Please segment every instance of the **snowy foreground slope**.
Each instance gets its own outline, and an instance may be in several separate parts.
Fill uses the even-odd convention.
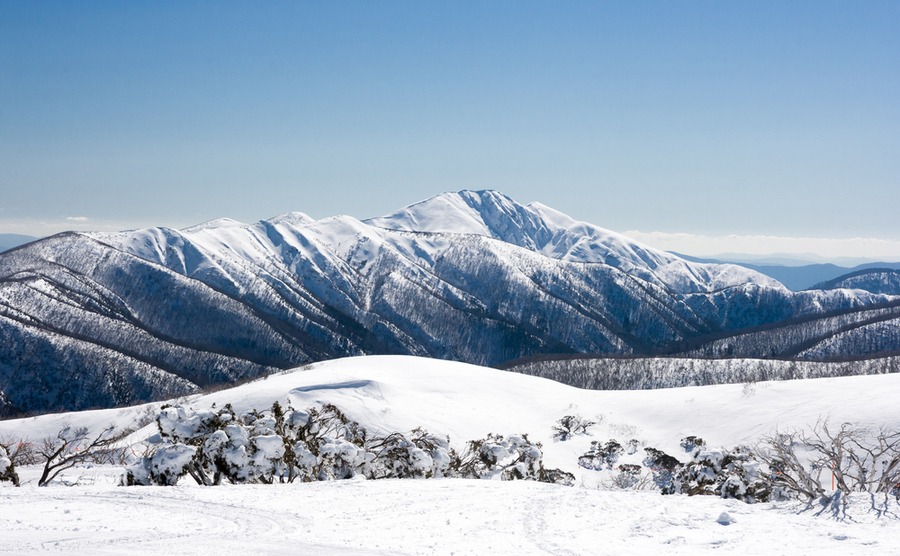
[[[839,520],[796,503],[750,504],[713,497],[662,496],[655,492],[614,491],[604,488],[596,472],[578,467],[577,460],[593,440],[632,439],[677,456],[681,437],[701,435],[711,447],[750,444],[775,430],[809,426],[821,418],[872,426],[900,427],[895,393],[900,391],[900,374],[642,391],[584,391],[543,379],[469,365],[409,357],[364,357],[327,362],[207,395],[180,400],[199,410],[230,403],[238,410],[268,408],[275,400],[301,409],[332,402],[368,429],[405,432],[420,425],[432,433],[447,434],[457,449],[489,432],[504,434],[524,433],[543,444],[545,465],[576,473],[576,486],[452,479],[321,482],[309,484],[195,487],[187,477],[176,487],[116,487],[119,470],[108,468],[72,470],[65,479],[80,486],[39,488],[34,485],[35,469],[19,469],[25,484],[17,489],[0,482],[0,553],[75,552],[99,554],[157,550],[165,553],[426,554],[603,554],[704,552],[822,554],[900,554],[900,506],[889,516],[876,518],[862,497],[851,500],[851,519]],[[101,428],[112,422],[125,428],[140,419],[146,407],[63,414],[0,422],[0,437],[41,438],[54,433],[65,423]],[[562,416],[575,414],[598,422],[589,435],[555,443],[551,427]],[[153,433],[152,425],[131,436],[136,441]]]

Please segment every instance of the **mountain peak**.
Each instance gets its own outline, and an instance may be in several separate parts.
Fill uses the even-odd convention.
[[[495,190],[463,190],[440,194],[383,217],[370,219],[366,223],[376,227],[394,230],[436,233],[459,233],[485,236],[530,249],[540,251],[559,229],[557,222],[573,222],[559,212],[555,218],[545,219],[541,213]]]
[[[241,227],[246,226],[246,224],[226,217],[222,217],[181,229],[180,231],[188,233],[211,229],[234,227]]]
[[[297,211],[293,211],[282,214],[269,219],[268,222],[275,224],[280,224],[289,225],[295,227],[302,227],[314,223],[315,219],[304,213]]]

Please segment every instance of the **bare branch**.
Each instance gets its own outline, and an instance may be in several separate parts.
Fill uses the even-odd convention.
[[[115,445],[132,431],[118,431],[111,425],[94,435],[90,435],[86,427],[74,428],[67,426],[58,432],[56,436],[44,439],[36,452],[44,461],[44,467],[37,485],[45,486],[55,479],[61,472],[83,463],[110,463],[114,461],[117,453],[122,450],[115,450]]]

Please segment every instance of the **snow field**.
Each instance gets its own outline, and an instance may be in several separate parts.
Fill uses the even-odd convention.
[[[239,387],[177,401],[198,410],[231,403],[237,411],[269,408],[275,400],[300,410],[330,402],[369,430],[407,432],[418,425],[432,433],[447,435],[456,449],[491,432],[506,436],[524,433],[543,444],[544,465],[577,474],[574,488],[535,483],[432,479],[420,480],[346,481],[282,485],[243,485],[200,488],[184,477],[177,487],[117,487],[120,468],[85,468],[68,471],[61,482],[79,482],[77,487],[35,487],[39,468],[21,468],[22,488],[0,483],[0,553],[32,554],[45,552],[115,554],[152,550],[166,553],[423,554],[690,554],[711,552],[745,554],[900,554],[900,506],[878,519],[865,496],[852,497],[848,520],[796,503],[750,504],[713,497],[661,496],[658,492],[609,490],[603,474],[576,466],[592,440],[636,440],[686,461],[679,441],[688,434],[703,437],[711,450],[752,443],[775,430],[808,427],[821,418],[875,427],[900,428],[896,399],[900,374],[734,385],[642,391],[586,391],[534,377],[464,364],[409,357],[346,358],[276,375]],[[65,424],[101,429],[112,422],[124,427],[148,418],[161,403],[137,407],[45,416],[0,422],[0,436],[39,439],[56,433]],[[590,433],[565,442],[554,442],[552,426],[564,415],[577,415],[597,422]],[[156,432],[153,423],[130,436],[136,443]],[[641,449],[621,462],[640,461],[645,454]]]
[[[518,554],[787,554],[898,554],[897,520],[878,519],[859,506],[853,521],[836,521],[795,504],[750,504],[711,497],[662,496],[652,492],[605,491],[521,481],[433,480],[344,481],[273,486],[251,485],[212,487],[118,487],[107,484],[67,488],[62,486],[0,488],[0,554],[71,553],[94,554],[154,553],[179,554]],[[722,514],[727,513],[731,524],[720,525]]]

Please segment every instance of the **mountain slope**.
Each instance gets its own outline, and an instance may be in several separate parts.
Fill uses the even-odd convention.
[[[443,194],[384,217],[363,222],[345,215],[316,221],[299,212],[247,225],[223,218],[183,230],[156,228],[117,233],[63,234],[0,254],[0,332],[24,338],[22,345],[0,345],[0,392],[17,411],[40,411],[89,406],[88,400],[67,407],[63,399],[41,405],[38,398],[21,399],[35,373],[71,374],[71,366],[53,364],[77,345],[94,344],[196,386],[225,383],[313,361],[363,354],[410,354],[492,365],[532,355],[570,353],[651,354],[680,352],[697,339],[727,336],[739,330],[854,311],[895,302],[897,297],[845,289],[793,293],[767,277],[734,265],[691,263],[595,226],[578,222],[540,204],[522,205],[492,190]],[[867,339],[851,336],[839,346],[850,354]],[[79,371],[91,376],[112,372],[111,362]],[[52,354],[38,345],[35,331],[53,338]],[[888,344],[897,321],[886,321]],[[93,403],[109,405],[109,395]]]
[[[812,289],[859,289],[874,293],[893,295],[900,295],[900,270],[885,268],[865,269],[846,274],[818,284]]]

